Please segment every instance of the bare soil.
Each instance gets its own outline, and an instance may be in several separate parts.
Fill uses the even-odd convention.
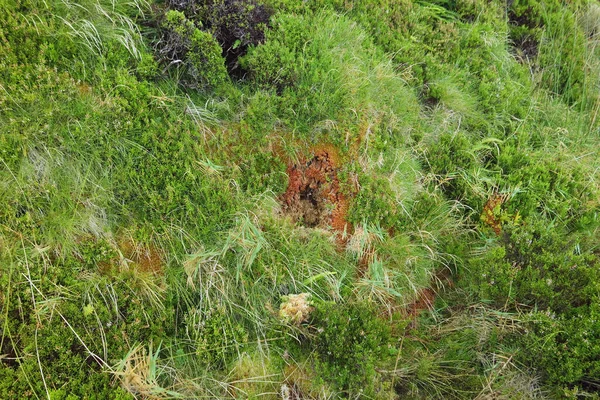
[[[348,202],[346,196],[341,192],[338,177],[338,159],[334,149],[328,148],[321,148],[316,150],[312,158],[301,162],[288,164],[287,172],[289,179],[288,188],[281,198],[284,212],[297,222],[307,227],[316,228],[332,229],[338,232],[347,232],[351,230],[351,225],[345,220],[348,209]]]

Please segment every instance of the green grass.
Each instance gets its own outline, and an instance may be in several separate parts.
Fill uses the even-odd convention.
[[[598,42],[600,15],[594,3],[446,1],[240,1],[238,12],[220,16],[221,2],[194,2],[196,7],[161,2],[0,0],[0,393],[0,398],[99,399],[164,398],[371,398],[376,399],[567,398],[598,397],[598,288],[600,205]],[[324,224],[312,229],[294,221],[281,202],[294,166],[309,162],[318,148],[334,149],[339,195],[347,200],[345,233]],[[309,301],[301,315],[284,317],[279,307],[297,293]],[[239,39],[229,48],[218,47],[229,32]],[[315,192],[299,194],[307,205]]]

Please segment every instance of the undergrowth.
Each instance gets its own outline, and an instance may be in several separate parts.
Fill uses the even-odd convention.
[[[600,8],[593,2],[384,1],[204,0],[136,1],[0,0],[0,355],[0,398],[99,399],[164,398],[415,398],[597,398],[599,384],[599,183],[598,141]]]

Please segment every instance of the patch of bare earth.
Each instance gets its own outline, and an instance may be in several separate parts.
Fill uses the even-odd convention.
[[[321,148],[316,150],[312,158],[295,163],[288,164],[287,171],[289,179],[288,188],[281,198],[283,211],[298,223],[308,227],[330,228],[337,232],[342,233],[351,231],[352,227],[346,220],[346,216],[348,209],[348,201],[346,197],[340,190],[340,184],[338,178],[338,156],[332,148]]]

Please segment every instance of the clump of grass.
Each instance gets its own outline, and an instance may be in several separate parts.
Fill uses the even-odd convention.
[[[147,348],[139,343],[133,347],[114,368],[114,376],[119,378],[123,388],[136,397],[139,396],[153,398],[183,398],[183,395],[173,390],[167,389],[161,386],[159,382],[163,375],[169,375],[169,369],[160,365],[159,357],[161,346],[158,346],[155,353],[151,344]]]
[[[416,109],[414,98],[405,87],[405,83],[394,72],[390,62],[378,56],[375,48],[362,29],[345,17],[325,12],[312,15],[281,15],[276,18],[264,44],[250,50],[242,64],[258,83],[275,90],[279,118],[293,129],[300,129],[305,135],[328,119],[340,123],[357,119],[375,123],[386,113],[399,124],[403,124]],[[316,140],[342,143],[345,137],[323,137]]]
[[[67,34],[76,39],[97,57],[101,57],[106,51],[106,42],[115,41],[121,44],[136,60],[141,58],[139,47],[143,45],[138,26],[129,14],[133,11],[142,14],[149,9],[149,4],[144,0],[136,0],[126,5],[92,0],[74,3],[67,0],[59,0],[44,4],[54,16],[61,20],[68,29]]]

